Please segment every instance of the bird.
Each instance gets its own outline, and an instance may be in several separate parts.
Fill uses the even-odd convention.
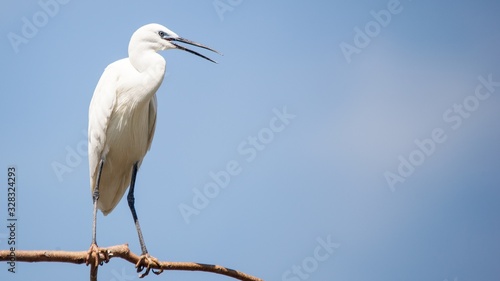
[[[181,37],[166,27],[156,23],[150,23],[139,28],[132,34],[128,47],[128,57],[115,61],[107,66],[101,76],[94,91],[89,107],[88,146],[90,185],[93,207],[92,242],[87,254],[86,265],[92,264],[97,268],[99,264],[109,261],[109,253],[97,246],[96,237],[96,218],[98,209],[106,216],[116,207],[128,188],[127,200],[137,232],[142,253],[136,265],[138,274],[145,270],[139,277],[145,277],[153,267],[160,267],[157,259],[149,255],[142,233],[135,207],[135,201],[134,192],[137,173],[146,154],[150,149],[156,128],[157,106],[157,100],[156,93],[163,81],[166,69],[166,60],[158,53],[163,50],[176,49],[185,51],[215,63],[217,62],[197,52],[178,44],[183,43],[205,49],[221,55],[218,51],[201,44]],[[156,271],[152,269],[155,274],[162,273],[161,269]]]

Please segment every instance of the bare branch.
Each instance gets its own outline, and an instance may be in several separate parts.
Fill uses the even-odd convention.
[[[15,250],[15,256],[16,262],[59,262],[79,264],[85,264],[88,251],[55,251],[33,250]],[[239,271],[216,265],[188,262],[160,262],[160,267],[153,267],[156,269],[171,270],[194,271],[201,271],[214,273],[228,276],[239,280],[248,281],[263,281],[263,280]],[[139,260],[139,256],[131,252],[127,244],[123,244],[100,249],[108,251],[111,258],[121,258],[135,265]],[[10,250],[0,250],[0,261],[10,261]]]

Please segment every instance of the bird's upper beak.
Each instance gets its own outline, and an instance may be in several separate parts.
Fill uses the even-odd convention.
[[[189,40],[181,37],[165,36],[162,38],[168,41],[178,49],[186,51],[191,53],[208,60],[212,62],[217,63],[217,62],[197,52],[182,46],[174,43],[173,41],[181,42],[184,43],[202,48],[206,49],[221,55],[219,52],[211,48],[201,44]]]

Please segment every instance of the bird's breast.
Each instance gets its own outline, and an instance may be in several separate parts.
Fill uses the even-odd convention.
[[[107,162],[114,161],[132,164],[138,161],[142,160],[148,149],[149,145],[150,133],[149,129],[150,125],[150,102],[155,98],[156,92],[162,82],[165,69],[165,63],[151,63],[144,71],[139,71],[130,63],[129,59],[125,59],[115,66],[118,72],[116,84],[116,97],[114,106],[106,132],[106,145],[108,152],[106,156]]]

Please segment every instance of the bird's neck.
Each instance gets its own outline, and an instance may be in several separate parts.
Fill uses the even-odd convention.
[[[144,100],[149,100],[150,97],[153,96],[163,80],[165,72],[166,63],[164,58],[153,50],[144,50],[133,51],[129,52],[129,60],[130,62],[137,72],[137,83],[139,83],[144,94]]]
[[[131,63],[137,71],[141,73],[149,71],[152,69],[156,69],[160,70],[165,68],[165,61],[163,57],[156,52],[152,50],[130,50],[129,55],[129,59]],[[163,73],[162,74],[163,77]]]

